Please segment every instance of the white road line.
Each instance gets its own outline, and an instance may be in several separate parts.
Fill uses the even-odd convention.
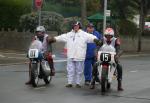
[[[66,62],[67,60],[68,59],[63,59],[61,60],[54,60],[54,62],[59,62],[57,63],[62,62]]]
[[[24,61],[24,59],[28,60],[28,58],[20,57],[8,57],[6,58],[14,59],[12,58],[19,59],[23,59]],[[54,62],[64,62],[68,60],[66,59],[62,59],[58,60],[54,60]],[[0,57],[5,57],[5,56],[0,55]]]
[[[5,56],[0,54],[0,57],[5,57]]]
[[[137,70],[133,70],[135,71],[129,71],[133,73],[138,72],[138,70]]]
[[[27,59],[29,58],[21,57],[7,57],[5,58],[14,59],[12,58],[19,59]]]
[[[43,86],[42,87],[38,87],[34,88],[35,90],[44,89],[47,87]]]
[[[0,66],[7,65],[17,65],[24,64],[28,64],[30,62],[20,62],[18,63],[6,63],[0,64]],[[66,60],[68,59],[63,59],[61,60],[54,60],[54,63],[60,63],[68,61]]]
[[[27,55],[24,53],[9,53],[1,52],[1,54],[10,54],[21,55]]]

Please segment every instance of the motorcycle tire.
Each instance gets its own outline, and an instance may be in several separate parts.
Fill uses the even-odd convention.
[[[111,84],[107,82],[107,90],[110,90],[111,86]]]
[[[52,78],[52,76],[46,76],[42,79],[44,80],[45,84],[49,84],[51,82]]]
[[[31,83],[33,87],[37,87],[38,85],[39,78],[38,77],[38,64],[37,63],[33,63],[31,66]]]
[[[101,92],[104,93],[106,92],[107,86],[107,70],[104,68],[102,68],[101,81]]]

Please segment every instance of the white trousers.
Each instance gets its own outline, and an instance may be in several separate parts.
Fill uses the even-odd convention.
[[[82,77],[84,66],[84,61],[75,61],[72,59],[68,59],[67,64],[67,71],[68,75],[67,73],[68,80],[68,84],[73,84],[73,83],[77,84],[81,84],[80,83],[82,79]]]

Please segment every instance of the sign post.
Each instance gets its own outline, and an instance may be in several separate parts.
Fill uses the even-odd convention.
[[[110,18],[111,11],[110,10],[106,10],[106,16],[109,16]]]
[[[38,24],[40,27],[41,23],[41,8],[43,1],[44,0],[35,0],[35,4],[37,9],[38,9],[39,19],[39,24]]]
[[[103,26],[103,35],[104,33],[104,32],[106,28],[106,16],[107,4],[107,0],[104,0],[104,13]]]

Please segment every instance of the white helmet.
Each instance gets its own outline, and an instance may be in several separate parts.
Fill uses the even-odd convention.
[[[111,28],[106,28],[105,32],[104,30],[104,35],[110,35],[114,36],[114,30]]]
[[[39,32],[37,31],[41,32],[45,32],[45,30],[44,26],[39,26],[36,28],[36,32]]]

